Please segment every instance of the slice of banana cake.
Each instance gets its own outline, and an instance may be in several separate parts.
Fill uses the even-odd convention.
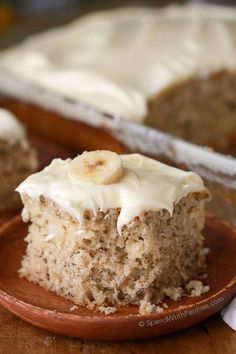
[[[34,172],[37,167],[37,160],[35,152],[30,146],[26,137],[25,129],[9,111],[0,108],[0,212],[13,208],[19,203],[19,197],[17,193],[15,193],[15,189],[19,183],[23,181],[26,177]]]
[[[157,310],[157,306],[166,296],[176,300],[186,293],[186,289],[194,288],[192,294],[199,295],[208,289],[198,280],[206,268],[203,244],[202,230],[204,226],[204,204],[209,194],[198,174],[179,170],[138,154],[121,155],[108,151],[85,152],[72,160],[56,159],[42,171],[27,178],[17,189],[25,206],[22,213],[23,220],[31,223],[26,241],[28,245],[19,274],[31,281],[68,299],[72,300],[75,304],[97,309],[107,314],[116,311],[117,306],[131,304],[138,305],[141,313]]]

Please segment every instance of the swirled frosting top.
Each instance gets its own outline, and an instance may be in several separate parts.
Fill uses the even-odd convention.
[[[120,212],[117,225],[118,232],[121,233],[123,225],[127,225],[134,218],[144,211],[155,211],[163,209],[168,210],[172,215],[174,204],[192,192],[200,192],[206,190],[202,180],[196,173],[183,171],[166,165],[157,161],[139,154],[120,155],[124,172],[123,176],[115,183],[107,185],[88,183],[83,183],[70,178],[69,172],[72,160],[70,159],[65,160],[55,159],[50,165],[40,172],[32,175],[25,180],[17,189],[21,196],[27,195],[31,198],[38,200],[41,195],[50,199],[75,218],[82,224],[85,210],[92,210],[95,214],[97,210],[105,211],[111,208],[120,208]]]
[[[139,7],[126,7],[89,14],[74,21],[68,25],[58,28],[30,37],[20,44],[2,53],[0,57],[0,90],[8,94],[22,98],[58,111],[76,119],[76,109],[68,108],[68,101],[82,102],[103,112],[141,122],[144,118],[147,110],[147,100],[164,89],[180,81],[193,76],[205,77],[212,73],[223,69],[234,70],[236,66],[236,10],[230,8],[206,5],[187,5],[185,6],[174,6],[158,9]],[[58,101],[53,100],[53,95],[62,99]],[[43,92],[49,93],[43,96]]]

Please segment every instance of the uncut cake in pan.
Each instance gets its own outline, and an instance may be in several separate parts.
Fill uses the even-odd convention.
[[[105,130],[111,126],[115,118],[120,117],[152,126],[197,144],[207,145],[223,152],[231,152],[235,144],[236,124],[236,25],[236,10],[225,7],[205,5],[196,6],[187,5],[162,8],[128,7],[94,13],[81,17],[69,24],[28,38],[21,43],[0,53],[0,82],[1,104],[18,114],[31,130],[36,130],[40,134],[78,149],[110,148],[117,151],[122,151],[120,144]]]

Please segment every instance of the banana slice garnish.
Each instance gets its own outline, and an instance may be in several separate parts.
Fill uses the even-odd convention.
[[[112,184],[117,182],[121,179],[123,175],[123,171],[122,162],[118,154],[110,151],[102,150],[95,151],[89,152],[84,152],[80,155],[71,161],[68,171],[68,173],[71,179],[84,183],[90,183],[104,185]]]

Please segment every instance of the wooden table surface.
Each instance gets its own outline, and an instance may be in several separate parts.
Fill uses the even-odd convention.
[[[236,333],[223,322],[219,313],[205,321],[193,327],[180,332],[158,338],[136,341],[110,342],[103,342],[87,341],[73,338],[69,338],[51,333],[37,328],[29,324],[18,318],[0,306],[0,354],[42,354],[47,353],[54,354],[69,354],[73,353],[80,354],[80,353],[87,354],[143,354],[179,354],[232,354],[236,352]],[[0,225],[9,217],[0,217]]]
[[[236,333],[225,324],[221,319],[219,313],[198,325],[180,332],[152,339],[137,341],[113,342],[96,342],[64,337],[36,328],[16,317],[0,306],[0,354],[41,354],[45,353],[56,354],[70,354],[74,353],[79,354],[140,354],[198,354],[232,354],[236,352]]]

